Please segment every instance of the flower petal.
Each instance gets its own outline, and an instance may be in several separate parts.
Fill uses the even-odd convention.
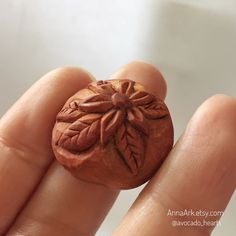
[[[111,97],[109,95],[105,94],[94,94],[96,95],[92,95],[84,100],[79,104],[78,105],[79,109],[80,109],[85,112],[99,112],[99,113],[108,111],[110,109],[114,106],[113,105],[111,101]]]
[[[140,106],[139,108],[143,113],[146,118],[151,119],[157,119],[162,118],[168,115],[169,113],[168,109],[163,101],[159,100],[157,100],[153,102],[152,103],[145,106]]]
[[[155,96],[144,91],[138,91],[134,93],[130,96],[130,98],[131,102],[136,106],[145,105],[155,100]]]
[[[105,113],[101,119],[101,133],[100,131],[101,138],[100,136],[101,143],[102,145],[106,145],[111,137],[114,135],[118,128],[122,123],[125,117],[125,112],[122,110],[117,110],[113,109]]]
[[[101,101],[111,101],[111,96],[106,94],[97,94],[89,96],[87,98],[82,101],[82,103],[94,102]]]
[[[135,82],[131,80],[125,79],[124,80],[120,80],[120,84],[119,91],[121,94],[124,94],[128,96],[134,92],[134,86]]]
[[[138,108],[134,107],[127,111],[127,118],[129,122],[133,127],[142,132],[146,135],[148,135],[149,131],[147,122],[146,122],[145,118],[142,113]]]
[[[111,109],[113,106],[112,102],[108,101],[100,101],[98,102],[84,103],[79,105],[79,107],[82,111],[87,112],[96,112],[100,113],[105,112]]]

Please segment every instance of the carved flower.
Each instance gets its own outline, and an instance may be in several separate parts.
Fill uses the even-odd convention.
[[[120,80],[118,88],[114,87],[110,81],[99,81],[95,84],[93,83],[88,85],[88,89],[95,93],[83,100],[75,100],[70,103],[68,107],[63,108],[57,117],[57,121],[71,123],[62,134],[57,141],[57,145],[78,154],[92,147],[95,143],[99,142],[104,147],[112,140],[113,140],[119,154],[132,173],[136,175],[144,160],[145,145],[144,138],[149,135],[149,129],[147,119],[159,119],[164,117],[169,114],[167,109],[164,103],[153,95],[145,91],[140,90],[136,91],[134,87],[135,82],[130,80]]]

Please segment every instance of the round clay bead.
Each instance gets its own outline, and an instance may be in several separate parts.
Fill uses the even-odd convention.
[[[68,100],[57,116],[52,136],[52,146],[57,160],[77,178],[86,181],[104,185],[113,189],[128,189],[136,187],[144,183],[151,178],[158,169],[163,161],[171,150],[173,143],[173,127],[171,118],[167,107],[163,101],[158,97],[150,93],[140,84],[131,80],[125,79],[121,80],[108,80],[92,82],[85,88],[79,91]]]

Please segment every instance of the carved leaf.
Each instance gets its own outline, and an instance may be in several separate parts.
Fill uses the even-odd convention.
[[[124,94],[128,96],[134,92],[134,86],[135,82],[127,79],[125,80],[121,80],[120,83],[119,92],[122,94]]]
[[[144,106],[140,106],[139,108],[143,113],[146,118],[151,119],[157,119],[162,118],[168,115],[169,113],[167,108],[165,104],[161,100],[157,100],[149,104]]]
[[[71,123],[75,121],[79,118],[83,116],[86,113],[79,109],[79,101],[72,101],[69,105],[69,107],[66,107],[61,110],[58,114],[56,118],[57,121],[62,122],[66,122]]]
[[[125,163],[133,174],[137,176],[139,169],[141,166],[144,160],[144,142],[139,132],[134,128],[127,122],[123,124],[122,124],[118,130],[117,131],[115,138],[115,140],[118,151],[122,157]]]
[[[58,114],[57,121],[69,123],[65,130],[58,139],[57,145],[70,151],[79,153],[85,151],[93,146],[96,142],[100,142],[104,147],[112,138],[115,143],[120,156],[131,172],[134,176],[139,172],[144,160],[146,135],[150,134],[147,119],[159,119],[169,114],[168,110],[163,101],[145,91],[135,91],[134,87],[135,81],[127,80],[120,80],[118,88],[114,87],[110,81],[98,81],[87,86],[94,94],[83,100],[79,99],[72,102]]]
[[[133,105],[138,106],[145,105],[150,103],[155,100],[155,96],[151,94],[144,91],[138,91],[134,93],[130,96],[130,99],[133,104]]]
[[[99,114],[88,114],[79,119],[70,125],[60,137],[57,143],[60,146],[66,149],[79,152],[87,149],[93,145],[98,140],[100,128],[100,121],[101,115]]]
[[[125,116],[125,112],[122,110],[117,110],[113,109],[105,113],[101,119],[101,128],[100,137],[101,143],[102,145],[106,145],[110,139],[111,138],[112,138],[115,133],[124,120]]]
[[[85,103],[80,105],[80,109],[85,112],[105,112],[112,108],[113,106],[112,102],[108,101],[100,101],[102,102],[97,102]]]
[[[138,108],[134,107],[127,111],[127,118],[131,125],[138,130],[142,132],[146,135],[148,135],[148,125],[146,120],[143,114]]]
[[[79,104],[79,108],[83,111],[88,113],[95,112],[105,112],[112,108],[113,106],[112,102],[111,101],[109,96],[102,94],[95,94],[97,95],[93,95],[86,99],[82,102]]]
[[[95,93],[103,94],[107,94],[111,95],[115,93],[116,92],[112,85],[109,81],[105,81],[101,80],[99,82],[98,80],[95,84],[93,83],[88,85],[88,88]]]
[[[82,101],[82,103],[94,102],[99,101],[109,101],[111,100],[111,96],[110,96],[106,94],[94,94],[96,95],[91,95],[87,97],[87,98]]]

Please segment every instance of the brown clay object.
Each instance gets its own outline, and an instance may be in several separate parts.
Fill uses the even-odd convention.
[[[171,149],[173,144],[173,128],[171,118],[167,107],[161,99],[151,94],[140,84],[131,80],[123,79],[125,80],[109,80],[92,82],[86,88],[79,91],[68,100],[57,116],[55,126],[53,130],[52,145],[57,160],[77,178],[86,181],[104,185],[114,189],[127,189],[136,187],[142,184],[151,178],[158,169],[165,158]]]

